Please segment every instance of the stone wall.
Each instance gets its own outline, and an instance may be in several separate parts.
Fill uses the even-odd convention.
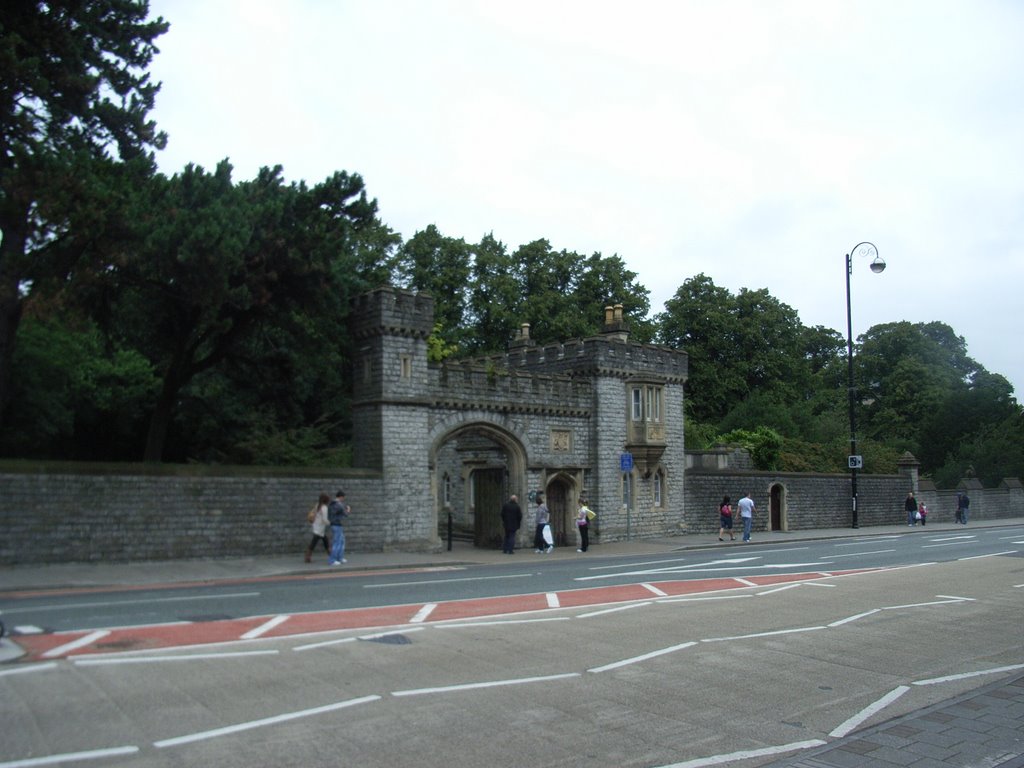
[[[215,471],[208,468],[169,468],[115,465],[26,465],[0,463],[0,564],[153,560],[295,553],[298,558],[312,535],[305,516],[321,491],[332,496],[339,487],[344,489],[354,513],[345,527],[348,549],[377,552],[389,545],[381,531],[405,523],[400,515],[391,520],[373,501],[381,497],[381,479],[370,472],[287,472],[259,468]],[[414,548],[417,544],[414,528],[402,548]]]
[[[757,506],[753,530],[769,530],[769,495],[773,485],[781,486],[781,530],[798,530],[851,527],[852,523],[849,475],[763,472],[734,470],[714,471],[691,469],[686,474],[685,511],[684,530],[689,533],[717,533],[719,526],[718,508],[724,495],[729,495],[733,504],[748,491]],[[905,523],[904,501],[909,490],[916,489],[916,497],[931,509],[929,520],[952,523],[957,489],[938,491],[926,481],[918,482],[913,472],[895,475],[858,474],[858,522],[860,528]],[[998,488],[982,488],[978,482],[969,488],[971,519],[976,521],[1024,517],[1024,491],[1018,481],[1012,479],[1003,482]]]

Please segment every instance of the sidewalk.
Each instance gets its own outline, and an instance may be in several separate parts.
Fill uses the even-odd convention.
[[[929,535],[939,532],[968,532],[975,528],[1024,525],[1024,517],[1000,520],[971,522],[967,527],[950,523],[931,523],[924,527],[899,524],[852,529],[839,528],[792,531],[755,531],[751,544],[743,544],[738,533],[735,542],[718,542],[715,533],[591,544],[588,554],[577,553],[574,546],[556,548],[552,555],[536,555],[532,546],[520,548],[512,558],[496,549],[480,549],[467,542],[454,542],[451,552],[444,548],[438,553],[370,552],[348,551],[348,562],[340,567],[330,568],[322,551],[315,554],[313,563],[303,563],[304,540],[297,540],[295,555],[273,555],[194,560],[149,561],[123,563],[65,563],[42,565],[20,565],[0,567],[0,594],[14,591],[129,586],[172,583],[232,580],[293,575],[306,575],[320,571],[349,571],[462,566],[474,564],[519,564],[523,558],[571,558],[658,554],[700,549],[751,547],[837,538],[906,535]]]
[[[716,534],[624,541],[592,545],[589,554],[578,554],[573,546],[557,549],[550,555],[535,554],[532,547],[521,549],[512,557],[495,550],[481,550],[461,541],[437,553],[349,553],[349,562],[339,568],[328,566],[322,554],[314,563],[304,564],[301,540],[294,555],[137,563],[65,564],[0,568],[0,600],[20,591],[96,588],[133,588],[145,585],[240,580],[344,571],[458,567],[473,564],[522,564],[557,559],[637,555],[659,555],[697,549],[739,549],[835,538],[893,536],[927,536],[954,532],[961,535],[974,529],[1024,525],[1024,519],[971,522],[966,528],[952,523],[933,523],[923,528],[900,525],[784,532],[755,532],[753,543],[718,542]],[[1010,672],[1007,676],[955,698],[864,729],[768,764],[763,768],[965,768],[970,765],[991,768],[1024,768],[1024,672]],[[751,754],[712,758],[714,765],[748,761]],[[712,765],[699,760],[692,765]],[[5,638],[0,646],[11,646]]]

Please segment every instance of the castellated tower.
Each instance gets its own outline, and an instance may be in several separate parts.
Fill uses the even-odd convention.
[[[409,411],[421,410],[423,393],[428,390],[427,339],[433,328],[434,300],[428,293],[415,293],[389,287],[382,287],[358,297],[353,304],[350,321],[356,355],[352,372],[353,412],[353,466],[385,470],[385,456],[393,456],[396,440],[423,452],[421,440],[426,434],[415,429],[419,417],[412,417],[412,423],[405,423]]]
[[[434,301],[429,294],[383,287],[355,298],[350,317],[355,353],[352,373],[353,449],[353,466],[377,471],[382,474],[381,521],[385,526],[384,545],[394,542],[438,542],[432,517],[422,514],[431,484],[426,449],[429,402],[423,395],[430,390],[427,357],[427,339],[434,326]]]

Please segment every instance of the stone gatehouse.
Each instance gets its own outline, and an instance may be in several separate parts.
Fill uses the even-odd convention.
[[[423,524],[431,531],[447,528],[449,514],[455,533],[471,537],[480,546],[495,546],[501,538],[500,507],[509,496],[518,495],[525,514],[519,543],[531,541],[535,493],[543,493],[551,512],[556,544],[575,543],[574,519],[577,501],[582,498],[599,513],[591,532],[598,540],[669,535],[680,531],[684,492],[683,388],[688,373],[686,352],[630,341],[621,306],[605,307],[604,328],[597,336],[541,347],[529,337],[529,326],[524,324],[504,355],[434,364],[427,361],[427,339],[435,322],[431,296],[384,287],[358,297],[352,305],[351,325],[356,353],[353,368],[354,465],[381,473],[381,503],[391,521],[408,515],[411,529]]]

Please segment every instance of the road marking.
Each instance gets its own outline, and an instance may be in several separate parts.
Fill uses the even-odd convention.
[[[657,601],[658,604],[671,603],[692,602],[728,600],[749,598],[753,596],[746,593],[742,595],[722,595],[707,597],[696,597],[674,598],[669,598]]]
[[[112,748],[54,755],[46,757],[33,758],[0,763],[0,768],[28,768],[36,766],[52,765],[64,762],[98,759],[137,753],[140,749],[134,745]]]
[[[17,634],[23,635],[38,634],[42,634],[44,630],[38,626],[32,625],[20,625],[13,627],[13,631]]]
[[[290,615],[278,615],[259,626],[248,631],[240,636],[240,639],[249,640],[258,638],[283,623],[290,619]]]
[[[879,550],[846,554],[832,555],[826,559],[835,559],[849,557],[859,557],[865,555],[887,553],[898,551],[894,549],[888,549],[884,550]]]
[[[48,662],[1,670],[0,671],[0,677],[10,675],[46,671],[58,668],[56,662]]]
[[[45,658],[50,658],[62,655],[77,649],[91,644],[110,634],[110,630],[95,631],[76,640],[46,651],[41,656]]]
[[[832,628],[840,626],[871,615],[880,611],[881,609],[876,608],[868,611],[835,621],[827,625],[828,627]]]
[[[185,661],[219,659],[266,655],[279,655],[279,650],[263,650],[261,651],[237,652],[167,656],[104,658],[78,658],[73,661],[74,666],[90,666],[151,663],[175,661]]]
[[[260,596],[261,592],[249,592],[212,595],[183,596],[162,598],[124,600],[65,604],[16,606],[5,610],[4,614],[25,613],[43,610],[52,611],[74,610],[87,608],[112,607],[140,604],[146,604],[208,600],[218,600],[227,598],[254,597]]]
[[[950,600],[955,601],[976,601],[976,598],[971,598],[958,596],[940,595],[936,595],[936,597]]]
[[[423,623],[437,607],[437,603],[427,603],[421,607],[419,611],[410,619],[410,623]]]
[[[428,688],[404,690],[391,692],[391,696],[400,697],[429,694],[454,692],[486,688],[508,686],[550,681],[575,677],[579,677],[581,673],[565,673],[547,676],[513,679]]]
[[[743,635],[703,639],[699,642],[710,643],[715,642],[739,640],[799,633],[826,629],[826,626],[812,626],[810,627],[796,628]]]
[[[618,668],[664,655],[688,648],[698,644],[696,641],[690,641],[685,643],[654,651],[638,656],[589,669],[588,671],[594,673],[598,673]]]
[[[739,583],[743,584],[750,587],[760,586],[754,582],[746,579],[737,577],[734,580]]]
[[[859,540],[849,543],[843,543],[835,544],[836,547],[844,547],[861,546],[865,544],[874,543],[880,541],[897,540],[903,537],[899,535],[893,536],[882,536],[858,539]]]
[[[442,579],[415,581],[372,584],[366,584],[362,587],[367,589],[413,586],[432,584],[445,584],[469,581],[475,582],[489,580],[502,580],[518,578],[531,578],[537,575],[533,573],[527,573],[525,574],[512,574],[496,576],[480,577],[472,577],[448,579]]]
[[[950,543],[934,544],[926,545],[922,545],[921,548],[936,548],[945,547],[958,546],[961,542],[952,542]]]
[[[769,756],[808,749],[824,745],[828,742],[820,740],[809,740],[783,745],[753,750],[747,750],[726,754],[695,759],[659,767],[662,768],[701,768],[741,760]]]
[[[346,638],[335,639],[294,647],[293,651],[299,652],[309,650],[340,644],[355,642],[359,638],[353,637],[344,637]]]
[[[935,605],[954,604],[967,601],[967,598],[950,598],[948,599],[913,604],[909,604],[890,606],[884,606],[879,610],[897,610],[909,608],[926,607]]]
[[[153,745],[158,748],[172,747],[207,739],[231,734],[301,718],[312,716],[379,700],[382,696],[376,695],[371,695],[314,708],[279,715],[271,717],[174,738],[154,742]]]
[[[644,582],[639,585],[648,590],[657,596],[664,597],[669,596],[665,592],[649,583]]]
[[[955,536],[950,536],[934,538],[931,538],[930,541],[939,542],[970,540],[976,539],[978,537],[974,535],[959,535]]]
[[[546,594],[546,598],[547,604],[549,608],[556,608],[560,607],[560,603],[558,593],[550,592]]]
[[[494,626],[520,624],[536,623],[558,621],[569,621],[570,617],[545,617],[543,618],[529,619],[507,620],[502,619],[487,621],[468,621],[464,619],[453,620],[451,623],[438,623],[430,625],[435,629],[447,629],[469,627]]]
[[[961,680],[984,675],[997,674],[1024,669],[1024,664],[1017,664],[1008,666],[953,675],[916,681],[911,685],[923,686]]]
[[[869,718],[910,690],[909,686],[901,685],[841,724],[828,734],[833,737],[840,738],[848,734]]]
[[[959,558],[958,561],[964,561],[1000,556],[1006,555],[1017,554],[1018,550],[1010,550],[1008,551],[998,552],[989,554],[967,557]]]
[[[652,604],[652,601],[643,601],[645,602],[634,603],[626,605],[614,607],[582,614],[578,615],[576,618],[580,619],[593,617],[635,608],[647,606]]]

